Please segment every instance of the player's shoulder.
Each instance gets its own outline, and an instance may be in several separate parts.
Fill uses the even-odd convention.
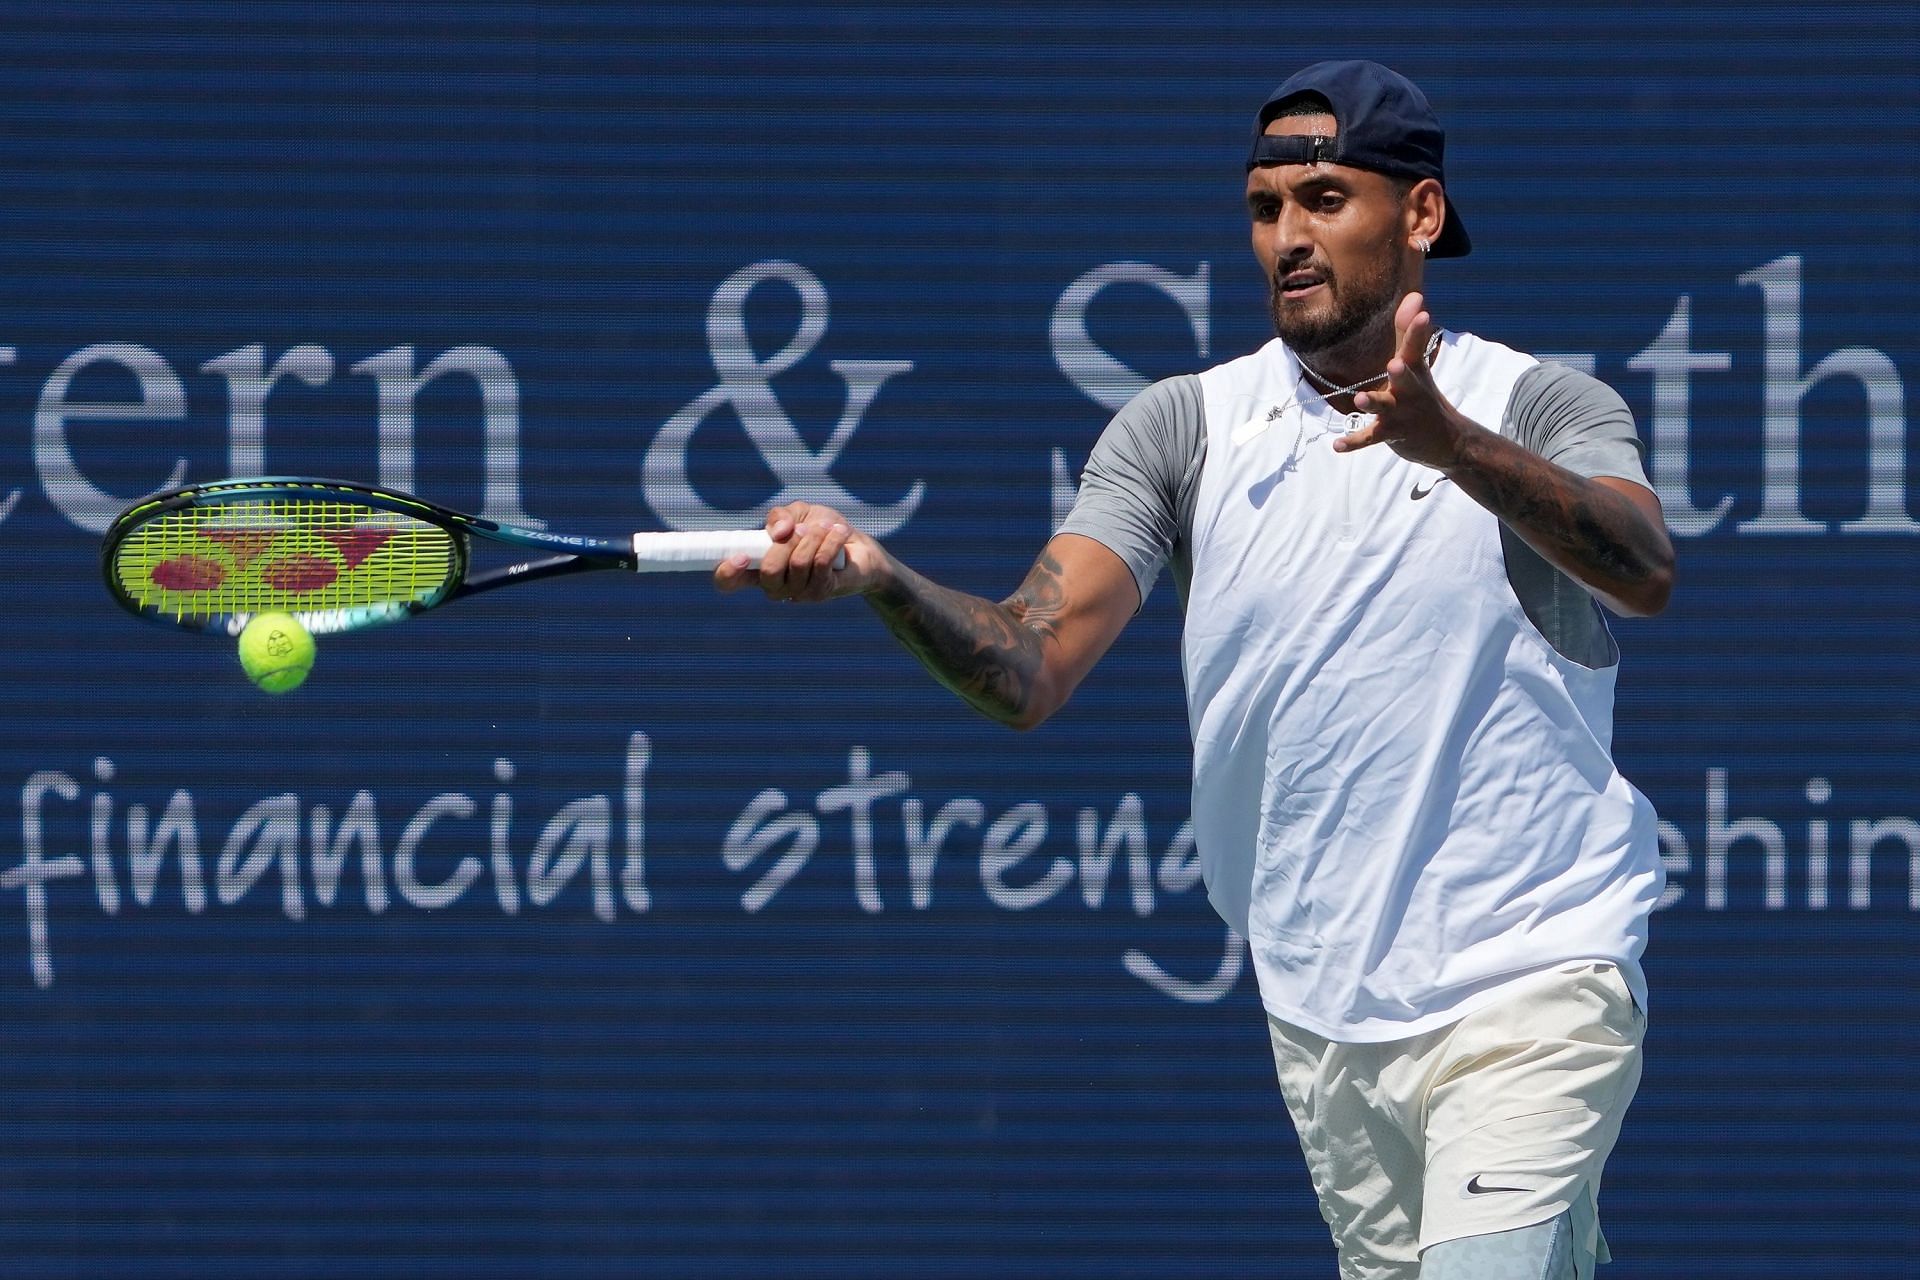
[[[1179,374],[1151,383],[1127,404],[1127,411],[1139,407],[1142,411],[1158,413],[1176,412],[1201,398],[1200,374]]]
[[[1632,413],[1618,392],[1599,378],[1576,367],[1533,355],[1479,335],[1448,333],[1448,346],[1456,358],[1471,367],[1472,376],[1510,381],[1511,389],[1506,415],[1509,423],[1528,423],[1536,429],[1551,429],[1555,424],[1604,418],[1623,419],[1631,424]]]
[[[1191,376],[1195,394],[1219,396],[1261,382],[1273,370],[1276,361],[1288,361],[1289,357],[1282,340],[1275,338],[1262,346],[1241,356],[1219,363]]]
[[[1516,381],[1508,415],[1516,419],[1532,418],[1553,422],[1574,422],[1605,418],[1632,422],[1632,413],[1621,394],[1599,378],[1582,370],[1552,361],[1540,361]]]
[[[1541,368],[1542,363],[1537,357],[1499,342],[1471,333],[1448,330],[1443,335],[1443,357],[1453,368],[1452,376],[1476,381],[1497,379],[1516,382]]]
[[[1112,436],[1158,438],[1181,435],[1204,426],[1204,398],[1199,375],[1183,374],[1154,382],[1141,391],[1114,416],[1106,434]]]
[[[1089,473],[1157,477],[1156,483],[1171,484],[1191,469],[1195,459],[1203,454],[1206,430],[1206,408],[1198,377],[1190,374],[1164,379],[1145,388],[1116,413],[1094,446],[1088,462]]]

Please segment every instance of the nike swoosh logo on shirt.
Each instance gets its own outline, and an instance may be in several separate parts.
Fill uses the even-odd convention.
[[[1424,489],[1420,488],[1418,481],[1414,482],[1409,495],[1411,499],[1416,500],[1422,499],[1433,491],[1437,484],[1444,482],[1449,477],[1441,476],[1434,480]]]
[[[1475,1175],[1466,1185],[1465,1190],[1467,1194],[1476,1195],[1503,1192],[1526,1192],[1533,1189],[1515,1187],[1482,1185],[1480,1181],[1480,1175]]]

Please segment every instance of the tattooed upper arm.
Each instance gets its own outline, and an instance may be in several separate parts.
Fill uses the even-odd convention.
[[[1044,640],[1057,640],[1059,620],[1067,599],[1062,579],[1063,570],[1050,545],[1040,553],[1018,590],[1001,603],[1028,629]]]
[[[1062,705],[1114,641],[1140,605],[1139,588],[1130,568],[1120,555],[1093,538],[1077,534],[1061,534],[1052,539],[1034,563],[1018,591],[1004,604],[1039,644],[1041,661],[1033,686],[1033,700],[1027,711],[1036,724]]]

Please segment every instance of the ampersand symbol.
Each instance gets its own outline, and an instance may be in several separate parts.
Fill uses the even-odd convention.
[[[770,382],[809,354],[827,331],[829,304],[825,285],[805,267],[791,261],[768,260],[745,267],[722,283],[712,297],[707,318],[708,347],[719,382],[678,410],[650,443],[643,463],[643,491],[649,504],[666,524],[682,531],[757,526],[772,507],[798,501],[828,505],[875,538],[888,536],[911,518],[924,496],[925,482],[917,479],[903,498],[890,505],[871,504],[851,494],[828,474],[885,382],[913,368],[910,360],[832,360],[830,366],[847,388],[846,404],[828,440],[817,451],[810,448],[780,404]],[[694,489],[688,474],[688,454],[694,433],[721,407],[731,407],[755,448],[782,487],[754,508],[730,509],[712,506]],[[745,302],[754,289],[768,281],[780,281],[795,290],[802,304],[799,325],[785,345],[764,360],[756,356],[746,331]]]

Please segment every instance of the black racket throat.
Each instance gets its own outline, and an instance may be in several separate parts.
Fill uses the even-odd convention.
[[[604,570],[629,567],[630,563],[622,563],[602,558],[568,554],[541,558],[482,570],[472,568],[452,593],[452,598],[462,598],[510,585]]]

